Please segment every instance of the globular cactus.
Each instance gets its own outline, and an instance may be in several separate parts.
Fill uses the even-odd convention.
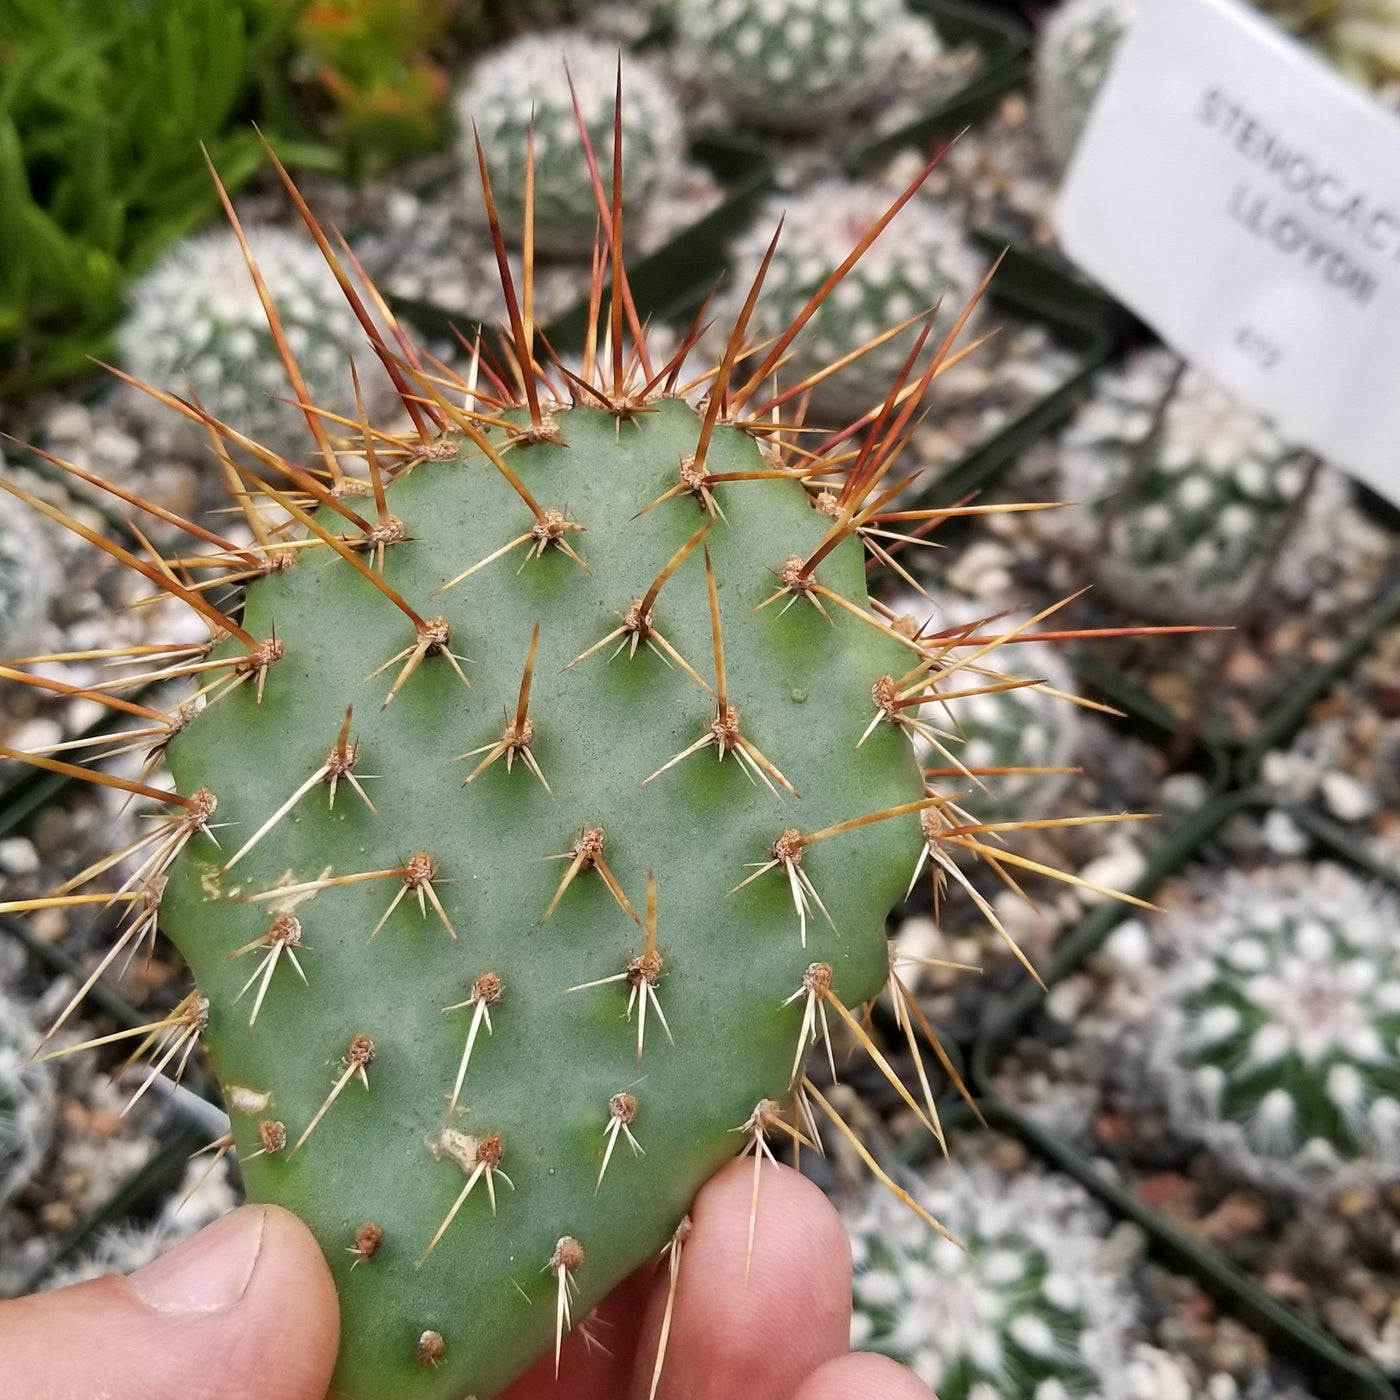
[[[1392,895],[1333,864],[1291,864],[1246,874],[1231,870],[1196,892],[1194,900],[1159,921],[1156,935],[1174,963],[1153,994],[1152,1059],[1179,1129],[1210,1144],[1254,1177],[1302,1187],[1346,1174],[1393,1169],[1400,1157],[1400,910]]]
[[[956,700],[957,730],[948,725],[948,707],[934,700],[919,709],[931,733],[914,737],[923,764],[927,767],[966,767],[979,773],[975,782],[954,771],[934,782],[941,789],[965,793],[958,804],[983,821],[1039,818],[1053,813],[1064,794],[1082,738],[1080,712],[1075,703],[1076,681],[1060,652],[1048,642],[1008,646],[997,662],[997,677],[949,678],[948,691],[982,690]],[[985,635],[1009,632],[1027,622],[1027,616],[936,589],[925,597],[908,590],[879,605],[905,635],[927,639],[974,626]]]
[[[534,238],[540,251],[559,254],[587,254],[593,246],[600,211],[573,102],[575,96],[606,192],[611,196],[614,120],[619,58],[617,49],[576,30],[529,34],[480,59],[455,99],[461,155],[469,196],[485,220],[474,137],[479,135],[502,229],[515,240],[524,230],[525,195],[532,115],[534,151]],[[674,175],[681,158],[682,130],[679,110],[663,79],[644,57],[629,56],[622,65],[623,198],[633,220],[643,217],[648,203]]]
[[[1087,507],[1078,515],[1096,582],[1125,607],[1146,616],[1190,623],[1225,618],[1246,599],[1266,553],[1287,522],[1291,530],[1271,583],[1284,596],[1301,597],[1333,551],[1332,523],[1347,499],[1343,479],[1324,468],[1318,475],[1297,520],[1289,523],[1290,510],[1306,480],[1306,451],[1285,441],[1266,420],[1246,410],[1199,372],[1187,369],[1172,390],[1173,361],[1165,350],[1140,354],[1125,371],[1106,374],[1061,439],[1061,498]],[[1154,409],[1171,392],[1157,435],[1151,437]],[[1106,515],[1109,523],[1102,546],[1096,536]]]
[[[59,576],[58,563],[46,535],[26,513],[9,511],[0,520],[0,648],[12,655],[26,647],[37,625],[42,621],[55,594]],[[0,454],[0,477],[5,473],[4,458]]]
[[[680,59],[684,68],[741,121],[764,127],[799,130],[822,124],[882,90],[901,56],[900,25],[909,18],[901,0],[759,0],[679,0],[676,16]]]
[[[781,373],[788,386],[818,374],[906,321],[912,324],[814,386],[811,397],[815,414],[851,419],[877,406],[909,355],[923,328],[918,318],[940,308],[927,339],[921,363],[927,362],[977,289],[987,263],[969,242],[956,220],[925,199],[905,206],[807,323]],[[826,180],[788,201],[771,204],[734,246],[732,308],[735,312],[762,261],[780,216],[784,217],[783,232],[768,275],[769,294],[755,312],[752,340],[775,334],[795,317],[888,207],[889,195],[875,184]]]
[[[102,542],[109,553],[205,619],[209,642],[140,649],[147,672],[196,677],[201,698],[164,715],[135,705],[131,733],[166,757],[174,791],[42,755],[0,754],[121,790],[167,810],[128,851],[122,926],[107,963],[161,927],[184,955],[198,987],[136,1036],[171,1071],[204,1047],[222,1083],[249,1197],[290,1205],[314,1230],[337,1278],[344,1322],[336,1389],[351,1398],[494,1395],[585,1316],[613,1286],[668,1245],[679,1251],[692,1195],[722,1162],[839,1116],[801,1067],[835,1017],[861,1040],[860,1006],[889,987],[913,1057],[922,1020],[892,969],[883,920],[917,866],[984,850],[974,835],[923,821],[946,803],[922,783],[905,714],[956,665],[957,648],[921,646],[868,609],[862,541],[881,528],[897,456],[938,364],[890,385],[891,413],[854,458],[842,440],[787,449],[768,386],[799,327],[778,334],[760,363],[735,372],[752,324],[741,314],[699,409],[677,395],[676,381],[703,327],[693,326],[668,364],[653,364],[622,278],[591,323],[577,376],[539,358],[506,265],[510,335],[461,378],[421,359],[408,337],[375,343],[415,429],[347,432],[314,472],[261,456],[265,477],[225,452],[251,545],[161,513],[211,549],[192,589],[169,563]],[[168,404],[243,450],[247,441],[195,405]],[[244,583],[240,607],[224,612],[209,582]],[[912,1110],[937,1132],[934,1106],[900,1087]],[[349,277],[345,289],[369,334],[376,326]],[[12,483],[9,492],[59,521],[63,514]],[[946,520],[947,508],[898,517]]]
[[[256,285],[234,232],[222,230],[190,237],[173,248],[132,287],[131,310],[118,333],[121,363],[134,378],[170,393],[195,398],[210,413],[275,453],[300,461],[316,447],[305,413],[287,401],[301,397],[279,356]],[[353,355],[371,405],[383,400],[384,379],[366,338],[313,241],[270,225],[249,228],[247,238],[266,289],[279,307],[287,341],[298,362],[307,400],[323,410],[355,418],[356,401],[350,363]],[[164,423],[170,414],[154,404],[150,410]]]
[[[1108,1400],[1125,1362],[1134,1311],[1130,1280],[1100,1267],[1108,1225],[1101,1211],[1073,1181],[1034,1168],[1008,1180],[987,1166],[944,1164],[912,1187],[918,1199],[959,1237],[961,1246],[922,1228],[912,1230],[896,1204],[872,1194],[848,1221],[854,1261],[852,1346],[884,1354],[909,1365],[944,1400]]]
[[[1068,0],[1053,10],[1039,34],[1034,57],[1035,101],[1042,136],[1052,157],[1061,165],[1067,164],[1076,146],[1096,96],[1105,79],[1122,36],[1141,10],[1141,0]]]
[[[10,998],[0,995],[0,1208],[25,1184],[40,1164],[52,1133],[53,1091],[49,1067],[32,1059],[39,1039],[23,1007]]]

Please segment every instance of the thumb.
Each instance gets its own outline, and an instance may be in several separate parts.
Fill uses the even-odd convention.
[[[129,1277],[117,1276],[0,1304],[0,1357],[4,1357],[4,1394],[11,1400],[268,1400],[324,1400],[339,1346],[338,1304],[331,1276],[313,1236],[294,1216],[274,1206],[246,1206],[217,1222]]]

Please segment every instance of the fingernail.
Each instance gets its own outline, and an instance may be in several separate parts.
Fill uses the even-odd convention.
[[[130,1285],[147,1306],[159,1312],[184,1314],[217,1312],[233,1307],[245,1294],[261,1251],[266,1213],[259,1209],[243,1208],[213,1224],[130,1276]]]

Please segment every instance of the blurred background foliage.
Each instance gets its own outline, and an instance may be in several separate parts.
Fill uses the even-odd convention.
[[[547,11],[567,12],[570,6],[483,0],[458,0],[0,0],[0,390],[8,399],[85,370],[91,357],[105,355],[129,277],[145,268],[170,243],[212,219],[219,206],[201,146],[232,191],[246,183],[264,161],[255,122],[290,166],[336,170],[353,179],[429,149],[442,139],[447,72],[432,51],[441,46],[473,48]]]

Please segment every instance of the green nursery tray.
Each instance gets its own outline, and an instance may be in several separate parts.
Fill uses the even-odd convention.
[[[979,1107],[989,1128],[1008,1132],[1022,1140],[1046,1165],[1073,1178],[1106,1206],[1115,1219],[1132,1220],[1146,1232],[1153,1257],[1198,1281],[1219,1306],[1265,1338],[1271,1350],[1295,1363],[1305,1374],[1314,1393],[1329,1400],[1396,1400],[1396,1392],[1380,1372],[1356,1360],[1322,1331],[1261,1290],[1202,1245],[1175,1231],[1083,1157],[1007,1102],[992,1096],[979,1098]]]
[[[1040,1154],[1080,1182],[1119,1215],[1136,1221],[1147,1232],[1153,1247],[1164,1259],[1195,1274],[1213,1294],[1269,1339],[1272,1344],[1310,1368],[1323,1393],[1343,1399],[1394,1400],[1395,1393],[1379,1370],[1359,1359],[1294,1308],[1269,1295],[1255,1281],[1200,1240],[1179,1229],[1129,1191],[1079,1149],[995,1091],[994,1069],[1043,1004],[1046,994],[1028,980],[993,1010],[970,1054],[970,1071],[978,1102],[990,1123],[1011,1128]],[[1144,876],[1128,893],[1148,899],[1230,821],[1237,817],[1283,810],[1311,840],[1311,855],[1332,859],[1400,890],[1400,874],[1363,852],[1334,823],[1309,808],[1281,805],[1253,789],[1237,789],[1206,805],[1151,854]],[[1049,990],[1078,969],[1132,912],[1129,906],[1111,902],[1095,909],[1059,947],[1042,972]]]
[[[1249,743],[1237,754],[1235,771],[1239,782],[1247,784],[1256,780],[1265,755],[1270,751],[1287,745],[1306,722],[1310,710],[1359,664],[1380,632],[1400,620],[1400,581],[1392,580],[1355,627],[1331,662],[1308,675],[1265,718]]]
[[[922,147],[949,135],[981,116],[998,98],[1021,81],[1030,69],[1030,33],[1026,26],[1014,16],[973,0],[907,0],[908,8],[931,19],[941,39],[950,46],[971,43],[980,51],[982,61],[966,83],[912,120],[862,145],[854,152],[848,164],[855,171],[875,167],[909,146]]]

